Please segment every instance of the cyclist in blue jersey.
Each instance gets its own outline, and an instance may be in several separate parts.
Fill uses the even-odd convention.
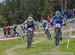
[[[60,11],[56,11],[55,16],[52,17],[52,21],[54,29],[55,37],[54,35],[55,39],[55,42],[57,46],[59,44],[59,40],[62,40],[62,34],[61,29],[64,23],[65,25],[66,23],[66,21],[64,17],[62,15],[61,17]]]
[[[65,17],[61,15],[60,11],[56,11],[55,16],[52,17],[51,20],[52,25],[54,22],[53,21],[58,18],[63,19],[65,25],[66,21],[66,18]]]

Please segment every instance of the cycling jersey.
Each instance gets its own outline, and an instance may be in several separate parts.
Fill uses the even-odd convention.
[[[46,20],[43,20],[42,25],[42,27],[45,28],[43,29],[48,28],[48,24]]]
[[[64,17],[60,16],[61,17],[57,17],[55,16],[52,21],[53,23],[53,25],[62,27],[63,21],[64,21]]]
[[[54,20],[63,20],[66,19],[62,16],[56,17],[58,16],[53,16],[51,22],[54,23]]]

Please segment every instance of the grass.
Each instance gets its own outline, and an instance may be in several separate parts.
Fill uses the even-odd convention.
[[[53,41],[49,41],[49,42],[46,40],[41,41],[40,43],[34,44],[33,43],[32,48],[28,49],[26,47],[22,48],[15,49],[15,52],[19,54],[17,55],[42,55],[42,53],[49,52],[51,51],[51,48],[55,47],[52,45],[54,45]]]
[[[10,41],[0,41],[0,55],[3,55],[3,53],[5,50],[10,48],[16,45],[21,44],[27,41],[17,40],[12,40]]]
[[[64,52],[75,52],[75,40],[71,40],[70,43],[68,50],[66,47],[67,43],[67,41],[59,46],[59,49]]]
[[[0,55],[4,55],[4,51],[12,47],[20,44],[24,44],[26,42],[26,38],[23,42],[23,40],[12,40],[4,41],[0,41]],[[38,35],[34,35],[37,36],[33,38],[36,40],[36,41],[42,37],[38,37]],[[39,34],[43,36],[45,35]]]
[[[39,41],[40,41],[40,42],[32,45],[32,48],[28,49],[27,48],[27,47],[15,49],[14,52],[15,52],[19,55],[41,55],[41,53],[46,52],[50,52],[52,50],[49,50],[55,46],[52,45],[54,45],[53,41],[48,41],[45,35],[43,34],[39,34],[41,35],[35,35],[34,40],[34,42]],[[39,40],[43,39],[42,40],[42,41]],[[24,45],[26,46],[25,43]]]
[[[47,53],[51,52],[51,51],[54,46],[55,48],[54,39],[49,41],[47,40],[45,34],[38,34],[40,35],[35,35],[34,40],[34,42],[39,41],[40,41],[40,42],[32,45],[32,48],[28,49],[25,47],[24,48],[20,48],[13,50],[19,55],[44,55],[41,53]],[[26,43],[26,39],[25,41],[19,40],[12,40],[8,41],[0,41],[0,55],[4,55],[4,51],[12,47],[20,44],[24,44],[26,47],[25,43]],[[63,42],[62,40],[59,46],[59,50],[62,52],[75,52],[75,40],[71,40],[70,43],[69,49],[66,49],[67,39],[66,40],[65,35],[67,37],[69,33],[64,33],[64,34],[63,38],[64,36]],[[52,35],[53,39],[54,37],[53,36],[53,32]],[[51,54],[47,54],[45,55],[49,55]],[[42,41],[39,40],[42,39]],[[73,34],[75,33],[74,31]]]
[[[69,41],[65,38],[63,42],[62,42],[60,46],[59,44],[59,50],[62,52],[66,52],[71,53],[72,51],[73,55],[75,54],[75,39],[70,39],[70,42],[68,50],[67,47],[67,41]],[[73,31],[72,34],[72,36],[75,36],[75,31]],[[69,35],[69,31],[68,33],[64,33],[67,35]]]
[[[49,41],[45,40],[43,41],[39,42],[41,43],[33,44],[33,47],[29,49],[25,48],[27,47],[15,49],[15,52],[19,54],[17,55],[26,55],[24,54],[29,55],[44,55],[40,53],[47,53],[51,52],[52,48],[56,47],[55,46],[54,44],[54,40],[47,42]],[[69,49],[66,49],[66,47],[67,41],[65,37],[62,42],[61,40],[58,50],[59,48],[60,52],[75,52],[75,47],[73,46],[75,46],[74,42],[75,42],[74,40],[71,40],[70,43],[71,43]],[[64,37],[66,34],[66,38],[67,36],[67,35],[70,33],[64,33]],[[41,36],[44,38],[46,36]],[[51,54],[47,54],[45,55],[49,55]],[[75,33],[74,31],[73,34]],[[53,34],[52,33],[52,35],[53,35]]]
[[[33,44],[33,47],[29,49],[27,49],[25,46],[24,48],[18,48],[18,49],[15,49],[15,51],[18,55],[44,55],[44,52],[46,55],[51,55],[46,53],[50,53],[52,49],[56,46],[54,45],[54,40],[51,41],[49,42],[47,40],[41,41],[40,43],[37,43],[37,44]],[[63,42],[61,42],[58,49],[60,50],[60,52],[68,52],[69,51],[69,52],[74,52],[75,51],[75,48],[71,48],[68,51],[66,51],[66,39],[63,39]],[[69,47],[74,47],[74,44],[72,44],[72,46]],[[72,40],[71,43],[74,43],[72,42],[73,40]],[[71,45],[71,44],[70,44]],[[65,46],[64,46],[65,45]],[[64,51],[65,50],[65,51]]]

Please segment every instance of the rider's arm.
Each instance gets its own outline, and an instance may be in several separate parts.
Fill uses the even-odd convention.
[[[27,24],[27,20],[25,20],[23,24]]]
[[[33,20],[34,25],[35,24],[35,20]]]
[[[53,16],[50,21],[51,26],[53,26],[53,24],[54,16]]]
[[[54,18],[51,18],[50,23],[52,23],[53,19]]]

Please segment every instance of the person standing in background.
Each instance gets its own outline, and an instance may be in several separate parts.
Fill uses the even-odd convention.
[[[47,21],[50,23],[51,18],[50,18],[49,14],[47,17]]]
[[[7,29],[6,25],[4,25],[3,30],[4,35],[7,39]]]

